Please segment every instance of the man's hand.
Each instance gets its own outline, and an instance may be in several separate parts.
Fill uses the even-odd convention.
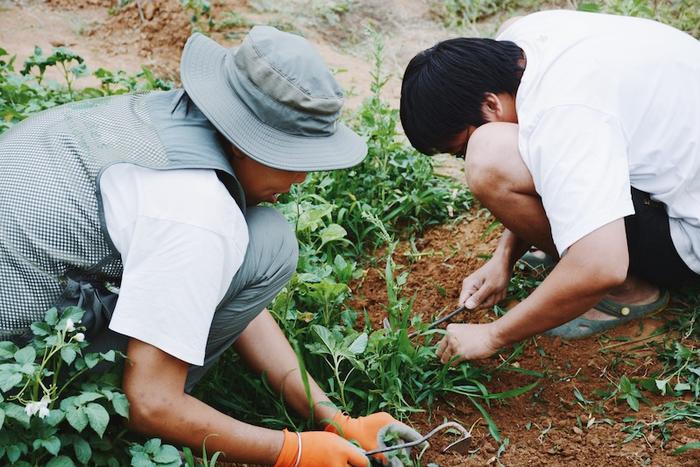
[[[336,434],[325,432],[314,432],[292,433],[284,429],[284,442],[274,467],[345,467],[349,465],[353,467],[369,467],[369,459],[356,447]]]
[[[389,431],[393,431],[397,433],[405,443],[417,440],[421,438],[420,434],[411,428],[395,419],[387,413],[383,412],[376,413],[365,417],[353,418],[342,413],[338,412],[327,426],[326,431],[338,434],[348,440],[358,442],[365,451],[370,451],[378,448],[380,444],[380,439]],[[383,463],[387,463],[386,456],[380,454],[375,456],[379,460]]]
[[[507,287],[512,274],[512,268],[509,261],[499,256],[495,256],[465,279],[464,279],[459,301],[459,306],[463,305],[468,309],[487,308],[496,304],[505,298],[507,291]]]
[[[495,333],[493,323],[487,324],[450,324],[447,328],[447,334],[439,344],[437,354],[443,363],[448,363],[453,357],[457,357],[451,364],[456,364],[466,360],[474,360],[487,358],[494,354],[503,344],[499,341]]]

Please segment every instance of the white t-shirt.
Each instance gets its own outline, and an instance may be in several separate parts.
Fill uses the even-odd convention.
[[[190,364],[203,365],[206,343],[213,315],[243,261],[248,243],[248,231],[243,214],[213,170],[153,170],[129,164],[117,164],[105,170],[100,180],[100,185],[108,233],[122,257],[124,268],[119,298],[109,328],[115,331],[148,343]]]
[[[643,19],[569,11],[547,11],[528,15],[514,22],[496,39],[513,41],[525,51],[527,64],[516,98],[516,107],[519,123],[519,148],[525,163],[532,175],[550,222],[554,241],[560,254],[582,237],[610,222],[633,213],[629,185],[647,193],[667,206],[672,239],[679,254],[691,269],[700,274],[700,43],[689,35],[659,23]]]

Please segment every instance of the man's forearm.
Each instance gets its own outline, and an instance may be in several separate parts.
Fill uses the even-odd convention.
[[[221,451],[225,457],[243,463],[270,465],[274,464],[283,444],[283,433],[247,424],[227,416],[189,395],[183,393],[178,400],[172,400],[172,406],[158,408],[156,413],[140,414],[137,409],[131,411],[130,428],[140,432],[161,437],[178,446],[189,446],[196,449],[206,443],[207,452]]]
[[[296,354],[274,319],[268,311],[264,310],[248,327],[234,345],[236,350],[254,371],[265,374],[272,388],[282,394],[285,401],[298,413],[306,417],[310,417],[310,406],[301,374]],[[325,425],[339,411],[309,374],[308,379],[310,394],[313,401],[315,422]]]
[[[574,245],[537,289],[527,298],[494,323],[492,329],[500,345],[510,344],[565,323],[585,312],[594,305],[609,291],[624,281],[629,263],[623,220],[618,220],[603,227],[585,237]]]
[[[610,283],[599,283],[594,275],[588,274],[582,274],[580,270],[570,270],[562,261],[532,294],[491,325],[495,333],[500,346],[509,345],[558,326],[579,316],[594,305],[614,286]]]

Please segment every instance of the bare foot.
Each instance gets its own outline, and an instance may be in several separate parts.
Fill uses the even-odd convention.
[[[641,279],[636,278],[629,275],[625,282],[619,287],[615,289],[604,297],[616,303],[630,305],[642,305],[651,303],[658,299],[660,295],[659,288]],[[580,316],[591,320],[611,320],[616,318],[593,308]]]

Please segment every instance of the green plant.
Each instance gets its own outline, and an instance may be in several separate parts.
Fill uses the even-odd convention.
[[[190,22],[193,32],[213,31],[215,24],[211,11],[211,2],[208,0],[179,0],[183,8],[190,16]],[[205,28],[201,27],[204,22]]]
[[[590,0],[577,1],[577,8],[582,11],[599,12],[641,17],[656,20],[680,29],[700,39],[700,10],[694,0]]]
[[[74,53],[64,48],[55,48],[50,55],[45,56],[40,48],[36,47],[32,56],[27,59],[20,73],[15,71],[15,56],[9,56],[5,49],[0,48],[0,133],[32,114],[67,102],[130,92],[144,91],[160,89],[167,90],[172,88],[172,83],[156,78],[145,66],[138,74],[130,75],[120,71],[113,72],[100,68],[91,74],[101,82],[100,88],[90,87],[76,88],[76,80],[90,74],[82,58]],[[63,85],[46,77],[46,71],[52,68],[57,69],[64,79]]]
[[[117,466],[150,454],[154,465],[179,465],[179,456],[172,446],[161,445],[159,440],[151,440],[142,446],[125,438],[126,431],[118,420],[128,418],[129,406],[126,396],[118,389],[118,377],[114,371],[108,372],[91,371],[99,365],[112,366],[122,355],[114,350],[102,353],[85,352],[88,345],[79,323],[84,313],[80,308],[70,307],[60,311],[55,308],[49,309],[43,321],[31,325],[33,338],[21,347],[10,341],[0,341],[0,462],[19,466],[42,465],[52,466],[95,465]]]

